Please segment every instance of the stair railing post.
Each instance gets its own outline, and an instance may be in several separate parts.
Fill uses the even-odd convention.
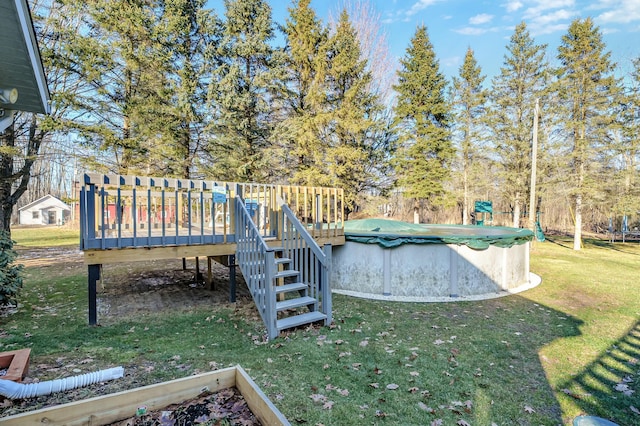
[[[325,325],[330,325],[332,321],[332,299],[330,278],[332,271],[332,244],[324,244],[323,251],[325,255],[325,259],[322,276],[322,311],[326,316]]]
[[[270,340],[278,337],[279,333],[277,326],[276,298],[275,287],[275,267],[276,269],[275,260],[275,253],[272,249],[265,253],[265,288],[266,304],[265,308],[266,314],[267,331]]]

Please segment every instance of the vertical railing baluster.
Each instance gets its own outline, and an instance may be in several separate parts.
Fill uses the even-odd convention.
[[[151,199],[152,195],[151,186],[148,186],[147,193],[147,244],[151,246],[152,229],[151,229],[153,225],[152,222],[152,201]]]
[[[161,192],[161,212],[160,217],[162,225],[162,235],[161,237],[162,245],[166,245],[166,202],[165,198],[166,194],[165,187],[165,182],[162,183]]]
[[[134,248],[138,245],[137,240],[137,222],[138,218],[137,205],[137,187],[134,179],[134,185],[132,189],[132,211],[133,241]]]
[[[121,239],[122,237],[121,231],[122,213],[121,209],[122,209],[121,205],[122,201],[121,196],[121,189],[118,184],[117,193],[117,200],[115,208],[116,210],[116,216],[117,238],[117,247],[120,248],[122,247]]]
[[[105,202],[105,192],[103,187],[101,185],[100,190],[100,194],[101,216],[101,247],[104,251],[105,247],[105,239],[106,235],[105,228],[105,220],[104,216],[105,216],[104,210]]]

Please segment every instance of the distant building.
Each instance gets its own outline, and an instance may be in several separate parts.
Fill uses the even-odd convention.
[[[57,198],[51,195],[47,195],[29,204],[19,208],[19,224],[24,225],[60,225],[66,222],[71,213],[71,208],[66,204]]]

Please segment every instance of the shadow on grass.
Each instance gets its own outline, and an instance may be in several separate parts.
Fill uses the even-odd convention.
[[[626,244],[630,244],[629,240],[625,243],[617,242],[610,242],[612,241],[593,238],[583,239],[583,247],[589,247],[587,246],[609,249],[619,252],[636,256],[640,256],[635,249],[634,251],[624,250]],[[546,241],[567,249],[573,250],[573,240],[566,237],[546,237]]]
[[[640,401],[638,397],[640,393],[640,319],[629,329],[627,333],[601,354],[578,375],[566,382],[559,385],[558,391],[565,393],[567,398],[573,398],[575,403],[587,414],[611,419],[621,425],[640,424],[640,415],[634,410],[640,410]]]

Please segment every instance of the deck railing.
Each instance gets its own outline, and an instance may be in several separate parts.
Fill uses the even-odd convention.
[[[332,303],[329,279],[331,275],[332,255],[332,244],[327,244],[321,249],[316,242],[307,231],[287,205],[281,205],[284,221],[282,240],[283,256],[292,260],[292,268],[300,272],[302,282],[308,284],[307,295],[317,300],[319,304],[318,309],[327,316],[325,324],[329,325],[332,321]]]
[[[275,306],[276,302],[276,295],[274,287],[275,263],[275,254],[274,249],[269,247],[261,236],[258,228],[254,222],[251,214],[240,197],[236,197],[235,210],[237,225],[235,229],[236,251],[236,259],[261,317],[267,328],[268,335],[274,337],[278,335],[276,323],[277,319]]]
[[[293,210],[314,237],[333,237],[343,235],[343,194],[342,189],[181,179],[112,175],[84,174],[80,197],[81,250],[106,249],[132,247],[155,247],[160,246],[235,243],[235,212],[233,205],[235,196],[240,195],[244,199],[247,209],[261,236],[268,238],[280,238],[283,226],[277,196],[281,197]]]

